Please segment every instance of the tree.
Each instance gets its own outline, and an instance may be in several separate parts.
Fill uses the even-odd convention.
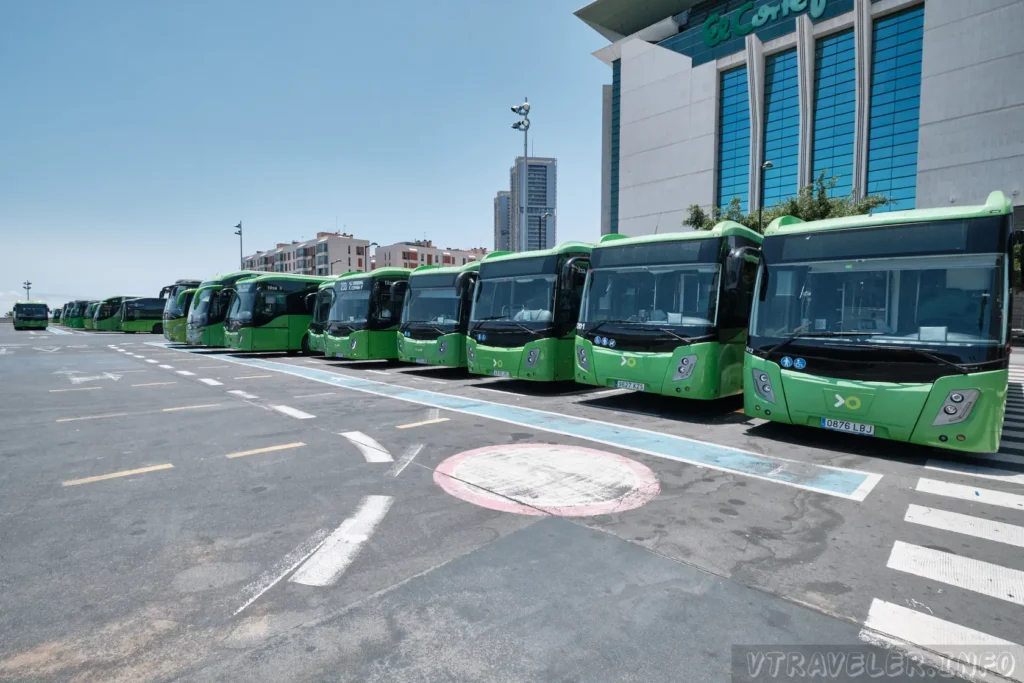
[[[688,216],[682,223],[696,230],[709,230],[723,220],[734,221],[760,233],[777,217],[788,215],[807,221],[866,214],[881,206],[891,204],[891,198],[873,194],[858,200],[853,194],[845,197],[832,197],[828,194],[838,184],[838,177],[833,177],[828,181],[823,170],[813,183],[799,189],[797,196],[777,203],[771,207],[765,207],[760,218],[760,230],[758,212],[744,213],[741,207],[741,198],[735,197],[725,207],[712,207],[709,213],[698,205],[691,205],[688,209]]]

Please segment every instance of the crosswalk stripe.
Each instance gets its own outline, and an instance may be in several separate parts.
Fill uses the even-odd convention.
[[[1024,432],[1020,431],[1004,429],[1000,436],[1013,440],[1024,440]]]
[[[924,478],[920,478],[915,489],[920,492],[943,496],[967,501],[993,505],[1017,510],[1024,511],[1024,495],[1020,495],[935,480]]]
[[[1024,472],[1020,472],[980,466],[957,462],[936,460],[928,460],[925,465],[926,469],[970,476],[1018,484],[1024,484]]]
[[[1024,443],[1021,443],[1009,441],[1001,444],[1000,452],[1017,453],[1024,453]]]
[[[888,568],[900,571],[1016,604],[1024,606],[1024,572],[981,561],[907,543],[896,540],[887,563]]]
[[[1024,527],[975,517],[953,512],[911,504],[908,508],[904,521],[941,530],[975,537],[1024,548]]]
[[[1024,456],[1000,452],[999,453],[983,454],[972,454],[971,457],[990,461],[1001,462],[1024,465]]]

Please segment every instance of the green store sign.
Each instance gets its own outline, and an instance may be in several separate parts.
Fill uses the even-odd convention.
[[[754,12],[754,2],[749,0],[733,12],[723,15],[712,13],[703,24],[703,40],[708,47],[713,47],[731,38],[745,36],[768,23],[809,10],[812,19],[817,19],[824,14],[828,0],[782,0],[776,3],[763,5]]]

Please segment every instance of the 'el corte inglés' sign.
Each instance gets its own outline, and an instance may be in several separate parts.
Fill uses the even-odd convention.
[[[723,15],[716,12],[709,15],[703,26],[703,38],[706,46],[713,47],[731,38],[744,36],[769,23],[808,10],[812,19],[817,19],[824,13],[828,0],[780,0],[779,2],[763,5],[754,12],[754,2],[748,1],[733,12]]]

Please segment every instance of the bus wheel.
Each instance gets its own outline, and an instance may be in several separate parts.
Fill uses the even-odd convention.
[[[125,334],[135,334],[135,331],[124,331]]]
[[[152,334],[162,334],[163,332],[163,328],[162,324],[155,324],[151,331]]]
[[[312,352],[309,346],[309,341],[308,334],[303,336],[301,343],[301,351],[302,355],[307,356],[312,355]]]

